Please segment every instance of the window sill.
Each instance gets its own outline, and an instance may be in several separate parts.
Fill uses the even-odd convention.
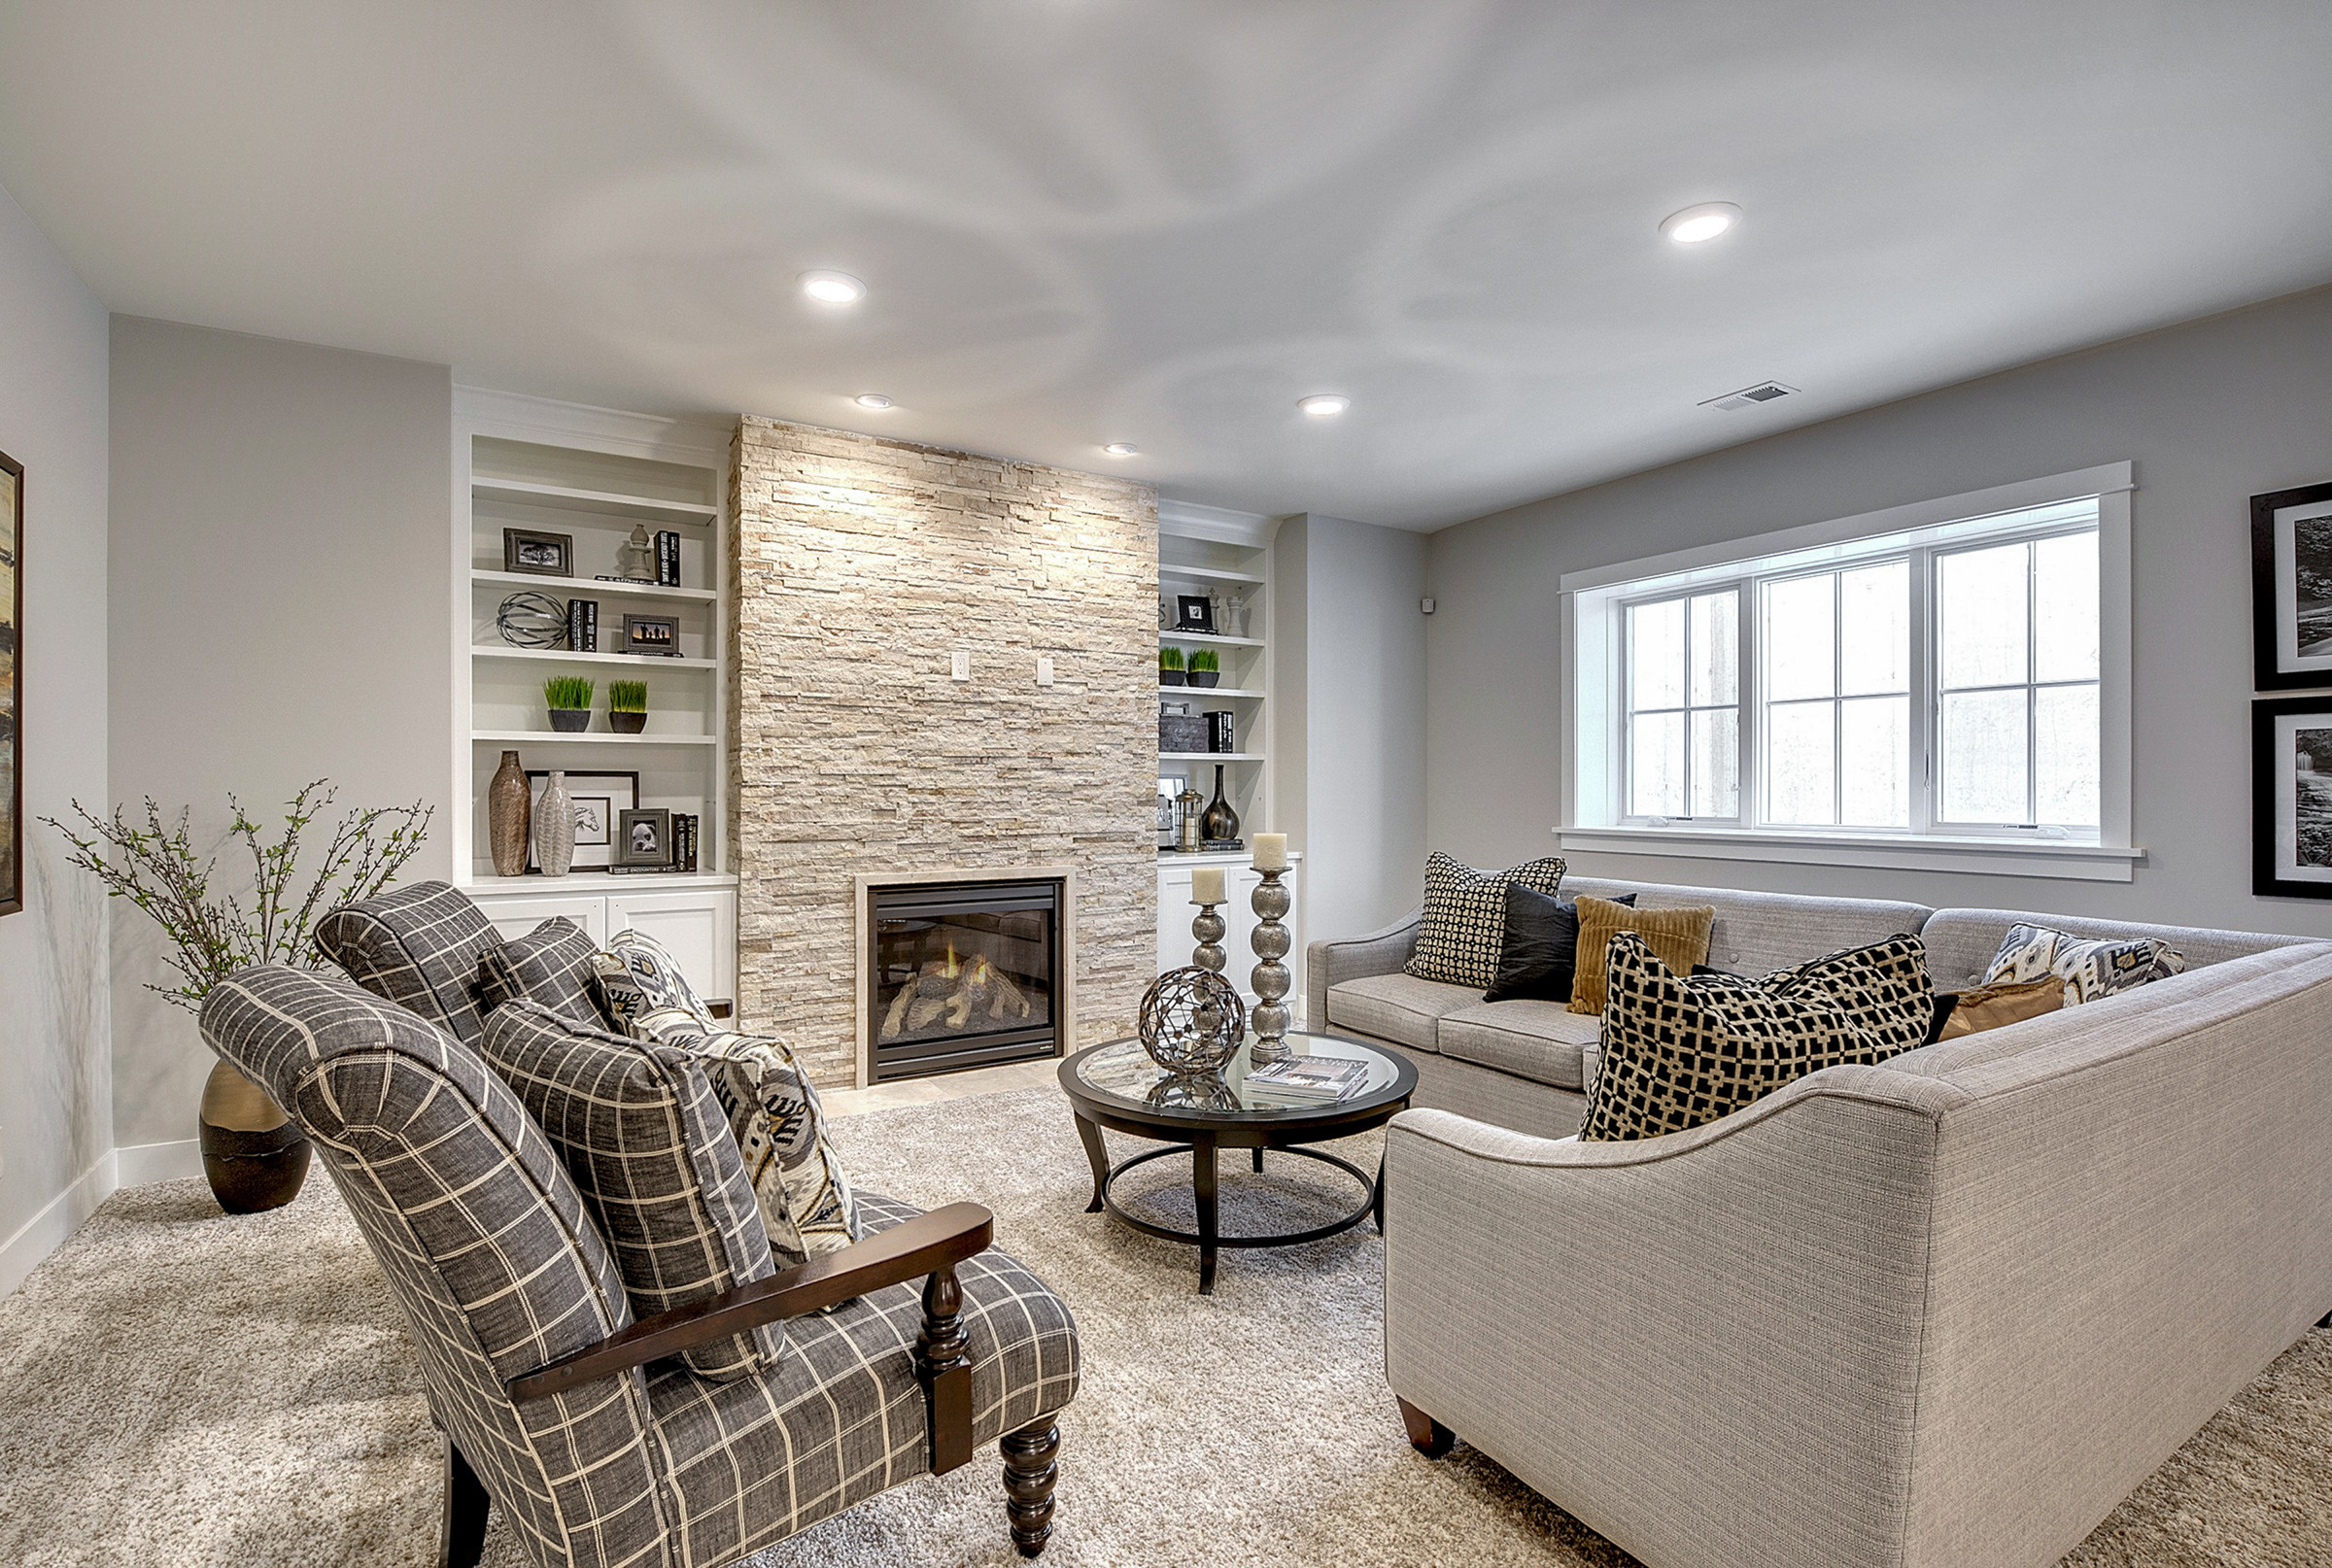
[[[1982,873],[2091,881],[2130,882],[2145,850],[2069,840],[2003,840],[1970,837],[1806,835],[1740,830],[1628,827],[1554,828],[1560,846],[1565,850],[1759,862]]]

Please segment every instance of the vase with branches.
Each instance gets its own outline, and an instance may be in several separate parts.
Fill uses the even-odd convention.
[[[222,845],[205,852],[196,845],[186,807],[169,820],[150,796],[137,813],[120,804],[102,818],[73,801],[77,825],[43,817],[71,846],[68,863],[95,876],[109,898],[125,899],[154,920],[171,943],[165,958],[174,983],[147,985],[172,1005],[193,1011],[221,978],[262,962],[316,970],[326,963],[311,941],[314,925],[332,908],[384,891],[427,839],[433,807],[353,808],[339,818],[319,860],[304,869],[300,862],[309,831],[333,805],[338,791],[326,780],[315,780],[287,802],[281,830],[271,835],[230,793],[228,842],[241,844],[251,857],[249,892],[220,892]],[[223,1206],[237,1213],[277,1207],[296,1194],[308,1161],[307,1143],[284,1111],[260,1089],[221,1060],[205,1088],[200,1129],[206,1172]]]

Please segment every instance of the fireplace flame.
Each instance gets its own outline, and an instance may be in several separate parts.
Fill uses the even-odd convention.
[[[944,974],[951,979],[957,975],[960,968],[958,956],[951,938],[946,945],[946,961]]]

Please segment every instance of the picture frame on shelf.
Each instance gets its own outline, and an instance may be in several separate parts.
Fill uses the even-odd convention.
[[[2262,897],[2332,898],[2332,695],[2256,699],[2252,705],[2252,802],[2253,894]]]
[[[638,771],[604,771],[583,772],[566,770],[565,786],[577,806],[577,831],[571,871],[610,869],[615,839],[615,827],[623,813],[637,808],[639,784]],[[532,798],[538,802],[550,776],[550,769],[526,769]],[[541,869],[531,845],[527,872],[537,873]]]
[[[4,453],[0,453],[0,915],[21,912],[24,907],[22,706],[23,591],[22,555],[24,531],[23,466]]]
[[[620,811],[617,815],[616,842],[613,847],[614,867],[626,869],[666,869],[672,866],[671,811],[662,808],[638,808]]]
[[[1177,595],[1176,598],[1177,608],[1176,631],[1212,635],[1217,631],[1211,597],[1203,595]]]
[[[503,543],[503,569],[507,572],[572,578],[573,574],[573,540],[572,535],[506,527],[501,530]]]
[[[679,622],[676,616],[628,614],[624,615],[624,653],[661,657],[679,657]]]
[[[2332,481],[2254,495],[2250,499],[2253,569],[2253,644],[2255,691],[2281,691],[2332,687]]]

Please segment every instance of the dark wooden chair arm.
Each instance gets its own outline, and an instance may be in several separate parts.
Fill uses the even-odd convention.
[[[968,1367],[955,1319],[961,1299],[953,1268],[992,1244],[993,1216],[983,1206],[961,1202],[922,1214],[835,1252],[819,1255],[793,1269],[642,1321],[508,1382],[507,1393],[515,1403],[537,1399],[774,1321],[805,1315],[884,1287],[926,1276],[924,1339],[919,1357],[927,1383],[939,1373]]]

